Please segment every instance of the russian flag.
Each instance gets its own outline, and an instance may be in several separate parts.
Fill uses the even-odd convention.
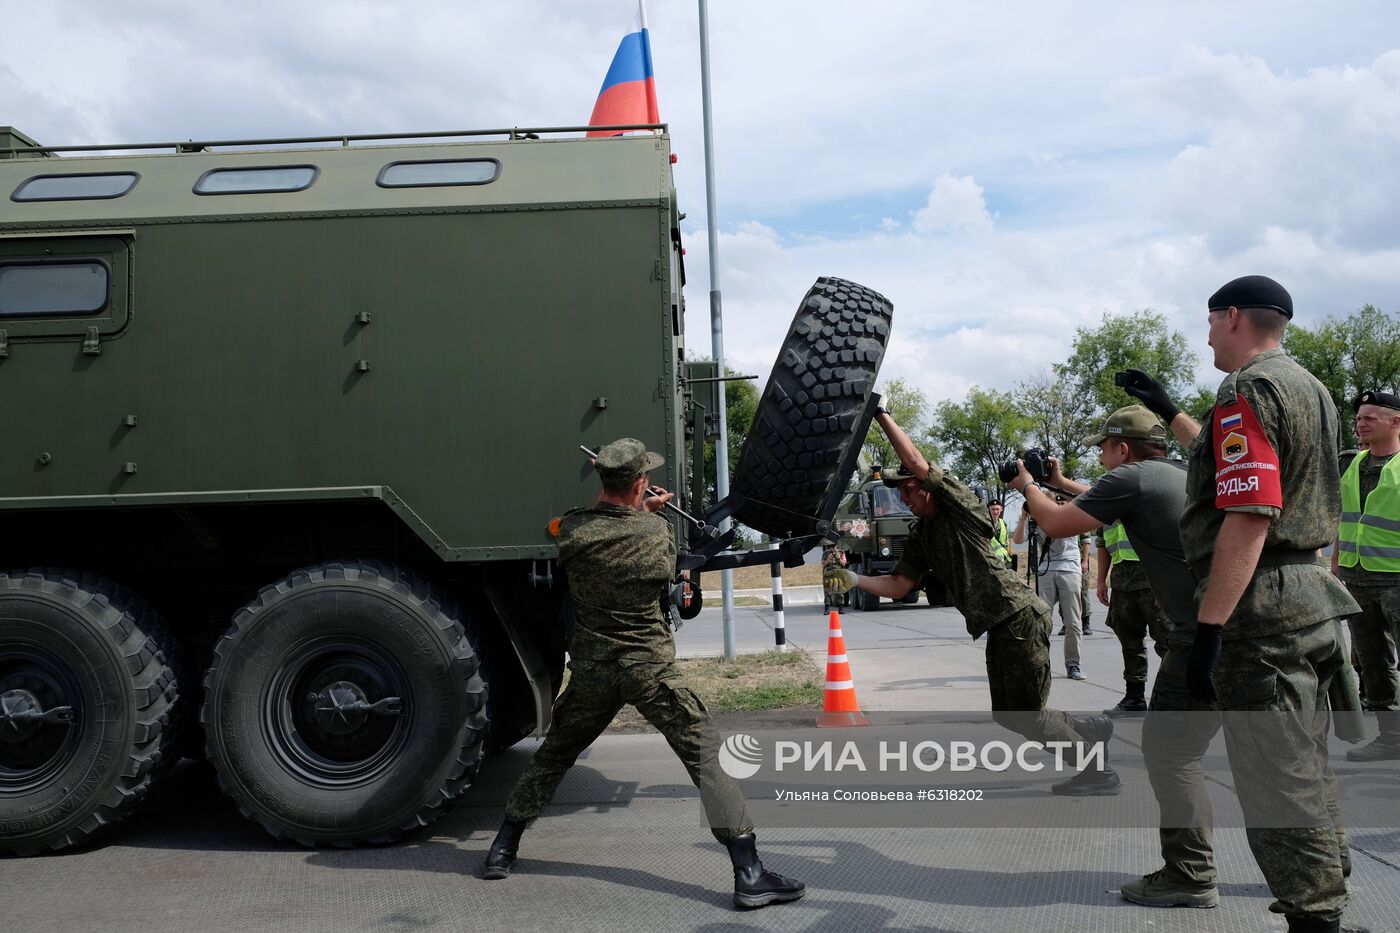
[[[1242,424],[1242,414],[1238,413],[1221,419],[1220,424],[1221,428],[1226,430],[1238,427]]]
[[[623,37],[602,85],[588,126],[599,126],[660,123],[651,51],[644,0],[638,0],[638,8],[628,33]],[[588,131],[588,137],[602,137],[622,134],[615,131]]]

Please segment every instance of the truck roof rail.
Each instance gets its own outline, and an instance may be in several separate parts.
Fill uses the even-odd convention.
[[[664,135],[668,130],[668,123],[597,126],[521,127],[475,130],[438,131],[409,133],[354,134],[319,136],[258,138],[231,140],[192,140],[165,142],[102,145],[46,146],[0,148],[0,156],[39,156],[57,153],[96,152],[118,152],[134,150],[169,150],[176,153],[194,153],[219,148],[285,146],[305,146],[319,144],[336,144],[348,148],[352,143],[432,140],[462,137],[481,137],[504,136],[510,141],[536,139],[541,135],[609,131],[619,134],[637,131],[659,131]]]

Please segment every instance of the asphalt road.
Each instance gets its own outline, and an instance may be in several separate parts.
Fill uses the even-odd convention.
[[[1157,910],[1127,905],[1116,894],[1121,881],[1156,867],[1155,834],[1148,829],[759,828],[760,852],[772,867],[807,881],[810,894],[799,903],[740,913],[729,904],[730,868],[722,848],[711,840],[688,776],[657,735],[605,736],[579,761],[550,811],[526,835],[517,872],[508,880],[488,883],[475,877],[511,784],[535,746],[532,739],[489,760],[468,796],[446,817],[404,843],[380,849],[308,850],[271,841],[219,795],[207,765],[186,761],[144,809],[96,846],[58,855],[0,862],[0,931],[111,931],[624,930],[1275,931],[1284,929],[1239,829],[1223,828],[1215,834],[1224,900],[1215,910]],[[866,710],[986,709],[980,647],[966,636],[956,612],[919,606],[845,615],[843,621],[858,694]],[[1347,928],[1400,931],[1400,830],[1352,828],[1355,866]],[[1051,702],[1066,709],[1095,709],[1116,702],[1121,691],[1115,639],[1098,633],[1085,644],[1086,682],[1055,679]],[[788,610],[789,641],[825,650],[825,619],[818,605]],[[682,631],[678,644],[686,654],[719,652],[718,612],[708,609]],[[757,649],[772,643],[771,612],[739,610],[740,645]],[[1377,771],[1376,779],[1397,781],[1395,771]],[[1055,670],[1063,675],[1057,639]]]

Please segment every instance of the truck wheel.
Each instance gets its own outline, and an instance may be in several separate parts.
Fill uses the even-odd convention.
[[[367,562],[327,563],[299,570],[267,588],[236,614],[231,629],[216,643],[213,663],[206,675],[201,719],[207,739],[206,751],[222,787],[243,813],[275,836],[308,845],[384,844],[435,819],[469,786],[478,768],[486,725],[486,686],[464,624],[425,581],[391,565]]]
[[[876,595],[857,588],[850,590],[857,608],[862,611],[877,611],[880,607],[880,597]]]
[[[65,570],[33,570],[0,574],[0,853],[26,855],[72,846],[126,816],[146,794],[156,776],[173,760],[168,754],[171,720],[180,700],[175,673],[159,643],[165,638],[160,620],[143,601],[108,580]]]
[[[737,521],[777,538],[817,533],[814,516],[833,485],[844,488],[850,476],[838,476],[840,463],[850,444],[864,441],[858,434],[860,418],[873,390],[890,331],[892,305],[883,295],[841,278],[822,277],[814,284],[800,306],[760,400],[755,419],[741,451],[731,487],[749,500],[734,514]]]

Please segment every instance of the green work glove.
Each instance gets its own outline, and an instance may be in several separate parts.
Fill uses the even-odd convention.
[[[834,594],[843,594],[856,587],[858,577],[854,572],[837,566],[828,566],[823,572],[823,584],[826,592]]]

